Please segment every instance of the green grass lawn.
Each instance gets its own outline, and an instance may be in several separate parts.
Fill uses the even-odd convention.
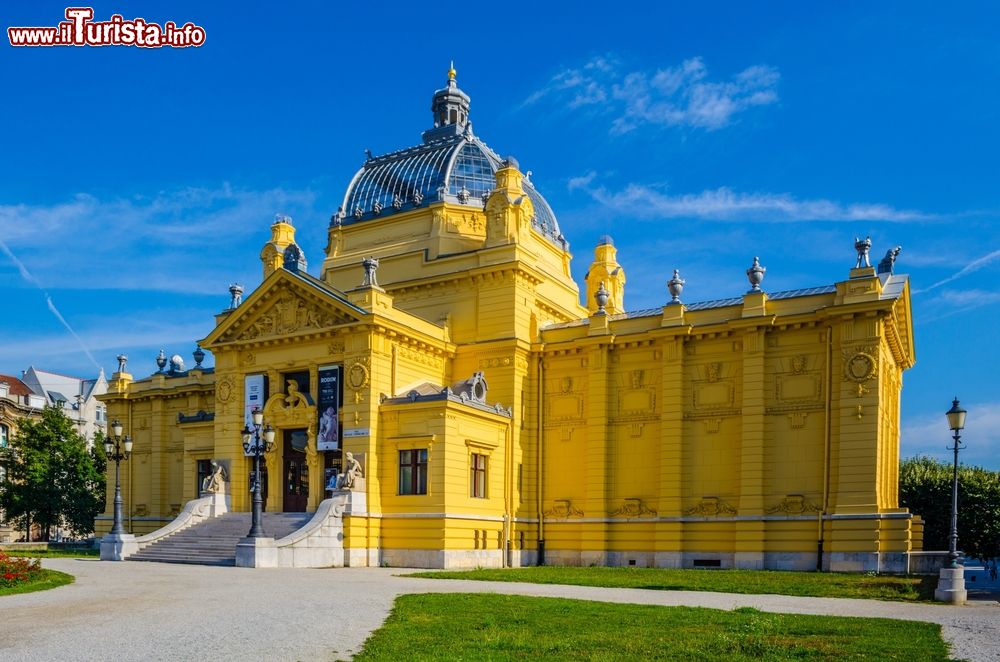
[[[479,569],[467,571],[439,571],[415,573],[416,577],[580,585],[604,587],[723,592],[746,594],[774,594],[800,596],[857,598],[908,601],[932,601],[936,577],[803,572],[739,570],[702,570],[622,567],[581,567],[543,566],[508,569]]]
[[[71,583],[75,580],[72,575],[58,571],[43,569],[38,579],[31,581],[12,587],[0,587],[0,597],[8,595],[18,594],[51,589]]]
[[[40,550],[4,550],[7,555],[14,557],[45,558],[72,558],[99,557],[100,553],[99,549],[86,548],[77,550],[56,549]]]
[[[399,596],[386,623],[370,637],[354,661],[397,660],[526,660],[541,658],[548,660],[926,660],[949,660],[939,625],[882,619],[773,614],[746,608],[729,611],[700,608],[616,604],[574,600],[488,594],[419,594]]]

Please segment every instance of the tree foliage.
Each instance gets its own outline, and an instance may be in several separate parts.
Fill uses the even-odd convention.
[[[1000,472],[991,471],[978,467],[960,465],[958,472],[959,487],[958,510],[958,548],[969,557],[985,560],[1000,557]],[[902,461],[900,467],[900,504],[923,518],[925,522],[923,546],[925,550],[947,550],[949,546],[953,465],[927,457],[916,457]]]
[[[10,440],[7,479],[0,487],[0,507],[15,526],[26,529],[32,524],[37,524],[46,538],[49,528],[63,524],[79,537],[92,532],[95,516],[101,511],[104,500],[105,480],[94,452],[88,450],[86,442],[63,412],[58,407],[47,407],[38,421],[24,420],[19,423],[17,434]]]

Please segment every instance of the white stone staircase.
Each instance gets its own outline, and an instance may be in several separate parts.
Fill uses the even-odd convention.
[[[237,543],[248,534],[251,524],[251,514],[246,512],[229,512],[182,529],[142,547],[139,551],[126,557],[130,561],[147,561],[227,566],[235,565]],[[262,525],[268,538],[281,539],[306,525],[314,515],[313,513],[263,513]]]

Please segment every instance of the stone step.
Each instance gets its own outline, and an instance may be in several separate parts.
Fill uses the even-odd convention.
[[[165,563],[188,564],[215,566],[235,566],[235,557],[224,559],[192,559],[139,557],[131,556],[128,560],[147,562],[160,562]]]
[[[129,560],[212,565],[235,565],[235,548],[240,539],[245,538],[251,525],[252,517],[250,513],[228,513],[220,517],[205,521],[153,543],[131,556]],[[314,513],[264,513],[261,522],[268,537],[279,538],[286,536],[308,523]]]
[[[196,550],[169,548],[155,549],[147,548],[136,553],[135,556],[147,557],[158,556],[196,557],[200,556],[213,557],[235,557],[235,547],[228,549],[204,549]]]
[[[147,549],[139,552],[134,555],[138,557],[145,557],[166,556],[187,558],[202,557],[235,557],[235,549],[227,550],[191,550],[163,549],[151,551]]]

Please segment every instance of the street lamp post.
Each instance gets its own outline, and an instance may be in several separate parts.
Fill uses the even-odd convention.
[[[123,435],[123,426],[117,418],[111,423],[111,433],[104,439],[104,449],[108,460],[115,462],[116,473],[115,480],[114,513],[113,527],[110,532],[113,535],[123,535],[127,533],[124,528],[122,511],[123,505],[121,493],[120,466],[121,461],[128,459],[132,451],[133,441],[128,434]]]
[[[951,408],[946,414],[949,427],[953,433],[953,446],[947,448],[954,453],[952,488],[951,525],[949,540],[949,562],[940,569],[938,584],[934,594],[935,600],[957,604],[964,604],[967,599],[964,577],[964,567],[959,562],[957,523],[958,515],[958,455],[961,448],[960,432],[964,427],[967,412],[959,406],[959,401],[956,396]]]
[[[275,429],[269,424],[263,428],[263,413],[259,408],[255,407],[252,412],[252,427],[246,424],[241,434],[243,445],[246,454],[254,455],[254,474],[252,508],[252,525],[248,534],[248,538],[262,538],[266,536],[262,526],[262,499],[260,473],[260,459],[263,454],[272,450],[275,436]]]
[[[960,432],[964,427],[967,412],[959,406],[959,401],[956,397],[951,408],[946,414],[949,426],[953,433],[953,446],[947,449],[953,451],[954,455],[952,488],[951,525],[949,539],[949,551],[950,567],[954,568],[958,566],[959,553],[957,547],[958,534],[957,529],[958,507],[958,459],[959,451],[962,447],[960,439]]]

